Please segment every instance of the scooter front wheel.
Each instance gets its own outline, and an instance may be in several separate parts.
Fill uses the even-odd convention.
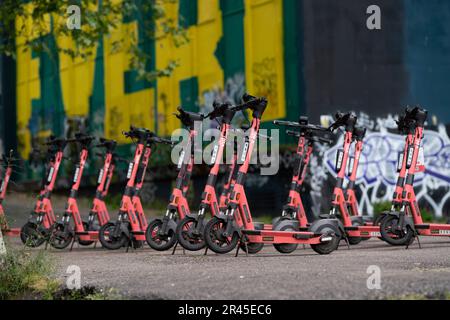
[[[111,222],[109,222],[102,226],[99,231],[99,240],[103,247],[108,249],[111,250],[117,250],[125,246],[127,239],[125,235],[124,235],[121,231],[120,236],[113,236],[116,228],[116,224]]]
[[[230,236],[225,236],[226,224],[224,221],[214,217],[206,224],[204,232],[204,238],[207,245],[209,249],[216,253],[221,254],[225,254],[230,252],[237,246],[239,238],[237,233],[235,232]]]
[[[206,244],[203,238],[203,231],[204,227],[202,225],[200,228],[200,232],[196,233],[196,227],[199,221],[193,218],[189,217],[185,217],[178,225],[177,230],[177,238],[180,245],[185,249],[191,251],[199,251],[205,248]]]
[[[50,241],[51,246],[57,249],[61,250],[66,248],[69,246],[73,239],[73,234],[70,230],[66,230],[65,226],[63,224],[59,223],[53,228],[51,236]]]
[[[319,227],[316,231],[316,233],[330,236],[333,238],[329,241],[317,244],[311,244],[311,248],[317,253],[323,255],[329,254],[336,250],[338,248],[341,238],[338,234],[339,234],[339,230],[332,224],[327,223]]]
[[[414,232],[411,228],[407,227],[406,230],[398,230],[399,217],[391,215],[383,219],[380,225],[380,232],[383,240],[390,244],[394,246],[401,246],[411,244],[414,240]]]
[[[34,223],[28,222],[23,226],[22,227],[20,233],[20,238],[23,244],[29,247],[34,248],[41,246],[45,241],[45,234],[39,231],[40,227]]]
[[[161,220],[153,220],[148,226],[146,233],[146,240],[150,247],[155,250],[160,251],[164,251],[168,250],[174,246],[177,240],[176,233],[174,230],[168,230],[167,235],[161,235],[159,231],[161,230],[163,223]]]

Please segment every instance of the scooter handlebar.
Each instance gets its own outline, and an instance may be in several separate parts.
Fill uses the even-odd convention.
[[[154,143],[164,144],[172,146],[174,145],[174,142],[170,140],[162,138],[156,136],[149,138],[149,142]]]
[[[345,126],[346,130],[349,131],[353,131],[354,128],[357,122],[357,117],[355,113],[351,112],[346,113],[338,112],[335,115],[335,122],[328,128],[331,132],[341,127]]]

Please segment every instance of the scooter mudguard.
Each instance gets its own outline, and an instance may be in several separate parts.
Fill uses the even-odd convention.
[[[299,221],[288,217],[280,217],[277,223],[273,225],[273,230],[283,230],[284,227],[287,226],[291,227],[294,230],[298,230],[299,228]]]
[[[184,216],[187,218],[191,218],[189,219],[197,220],[198,218],[198,214],[194,213],[189,213]]]
[[[357,222],[361,227],[365,223],[363,218],[359,216],[353,216],[351,217],[352,225],[355,225]]]
[[[129,223],[127,223],[121,222],[119,228],[120,226],[120,232],[123,233],[129,240],[132,236],[130,230]]]
[[[411,217],[405,215],[404,219],[405,225],[406,226],[412,228],[410,229],[415,231],[415,225]],[[399,218],[402,213],[400,212],[386,212],[386,215],[393,216]]]
[[[167,223],[166,230],[166,234],[169,234],[169,230],[170,231],[176,232],[177,226],[178,226],[176,222],[172,219],[170,219]],[[153,219],[152,222],[157,221],[159,221],[162,225],[163,223],[163,219],[159,218],[155,218],[157,219]]]
[[[32,214],[28,220],[28,223],[32,224],[37,226],[38,225],[37,216],[36,214],[32,213]]]
[[[230,215],[219,214],[214,217],[222,221],[227,226],[226,229],[228,234],[231,235],[235,233],[237,233],[240,238],[242,235],[242,233],[240,229],[236,224],[233,218],[234,217],[228,216]]]
[[[315,221],[310,225],[309,230],[311,232],[318,234],[320,234],[320,228],[324,225],[333,225],[336,231],[336,235],[342,238],[345,233],[343,225],[341,221],[337,219],[320,219]]]
[[[277,217],[273,219],[272,218],[272,222],[273,230],[275,230],[277,226],[277,225],[284,217]]]

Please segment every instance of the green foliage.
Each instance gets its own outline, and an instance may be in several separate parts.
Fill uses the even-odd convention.
[[[436,292],[438,293],[426,294],[420,294],[418,293],[414,294],[410,294],[399,296],[390,296],[386,299],[388,300],[411,300],[409,301],[418,300],[450,300],[450,292],[446,292],[442,293],[443,292]]]
[[[53,263],[42,251],[37,253],[30,253],[22,250],[18,250],[8,247],[6,255],[1,263],[0,282],[0,300],[11,299],[17,298],[32,293],[37,293],[41,294],[46,298],[55,286],[55,282],[50,279],[49,275],[53,269]]]
[[[378,202],[373,204],[374,212],[374,217],[378,216],[382,213],[390,210],[392,206],[392,203],[388,201],[384,201],[386,202]],[[443,222],[438,219],[434,216],[433,212],[427,209],[421,209],[421,213],[423,221],[428,223],[435,222]]]
[[[81,288],[77,290],[71,290],[66,288],[61,290],[58,290],[53,293],[52,299],[55,300],[120,300],[122,297],[117,293],[115,289],[104,290],[98,289],[95,287],[90,286],[86,286]]]
[[[381,213],[388,211],[390,211],[390,210],[392,206],[392,202],[386,201],[382,202],[378,202],[373,204],[373,206],[374,218],[378,217]]]
[[[51,57],[55,54],[48,46],[44,36],[51,31],[55,38],[68,38],[73,42],[73,46],[65,46],[61,43],[57,43],[56,51],[74,58],[88,59],[94,54],[96,45],[104,37],[110,37],[114,34],[111,52],[117,52],[125,49],[130,56],[129,64],[130,69],[136,70],[139,80],[153,81],[158,77],[169,76],[177,65],[176,61],[171,61],[161,70],[152,70],[148,68],[149,62],[152,58],[145,50],[141,38],[150,39],[155,39],[158,32],[170,36],[175,46],[180,46],[188,41],[186,31],[172,19],[167,17],[164,6],[177,0],[163,0],[149,1],[137,0],[107,1],[89,0],[80,0],[76,2],[68,0],[36,0],[30,1],[3,0],[0,9],[0,32],[2,39],[0,46],[0,54],[5,54],[12,57],[16,57],[16,39],[20,37],[23,44],[19,49],[25,51],[30,49],[35,52],[47,52]],[[74,4],[79,4],[81,11],[81,30],[67,28],[67,20],[72,13],[67,11],[68,7]],[[117,29],[121,22],[128,19],[138,19],[143,25],[138,34],[123,32],[118,35]]]

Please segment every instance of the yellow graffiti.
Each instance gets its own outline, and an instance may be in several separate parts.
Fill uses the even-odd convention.
[[[269,105],[263,119],[265,121],[282,118],[286,117],[285,102],[284,67],[283,44],[283,23],[282,0],[245,0],[245,21],[244,26],[245,30],[246,74],[247,91],[254,95],[267,97]]]
[[[93,95],[94,76],[96,64],[103,63],[104,71],[105,105],[104,135],[120,142],[127,142],[120,133],[131,124],[154,129],[156,123],[160,135],[168,135],[180,125],[178,120],[171,115],[181,103],[180,82],[195,77],[198,81],[198,91],[197,104],[204,105],[203,97],[206,92],[224,90],[224,73],[215,54],[219,42],[223,36],[223,23],[219,0],[198,0],[197,24],[187,29],[188,43],[177,47],[172,39],[159,33],[155,42],[155,59],[156,69],[163,69],[172,61],[176,61],[178,66],[170,77],[159,78],[153,87],[130,93],[126,92],[124,75],[129,69],[130,54],[128,50],[130,43],[125,42],[121,50],[113,51],[114,43],[123,37],[129,41],[138,41],[138,22],[120,23],[110,36],[103,39],[103,59],[96,56],[97,49],[87,61],[80,58],[73,60],[65,54],[59,54],[62,95],[65,113],[69,117],[89,116],[90,99]],[[263,119],[265,121],[286,117],[283,49],[283,0],[245,0],[244,36],[245,48],[245,72],[246,90],[251,94],[268,97],[269,106]],[[24,51],[20,48],[26,39],[17,39],[17,116],[19,147],[22,157],[27,158],[31,144],[31,135],[27,126],[30,120],[33,100],[40,98],[39,59],[33,59],[30,50]],[[179,2],[166,2],[165,7],[167,15],[177,23],[179,8]],[[57,38],[57,42],[60,47],[73,47],[71,41],[66,38]],[[15,26],[19,28],[24,22],[28,27],[32,27],[32,21],[18,21]]]
[[[158,80],[158,111],[159,133],[168,135],[180,126],[179,121],[171,115],[181,103],[180,90],[179,82],[194,77],[198,78],[200,97],[198,103],[201,104],[201,93],[215,89],[222,89],[224,81],[223,71],[214,54],[218,43],[222,36],[222,23],[221,14],[219,6],[219,0],[198,0],[198,25],[190,27],[187,31],[189,40],[188,43],[179,47],[175,46],[172,40],[162,36],[157,41],[156,46],[157,68],[163,68],[172,60],[176,61],[179,65],[171,76],[167,78],[162,78]],[[178,22],[178,3],[167,5],[166,11],[173,20]]]

